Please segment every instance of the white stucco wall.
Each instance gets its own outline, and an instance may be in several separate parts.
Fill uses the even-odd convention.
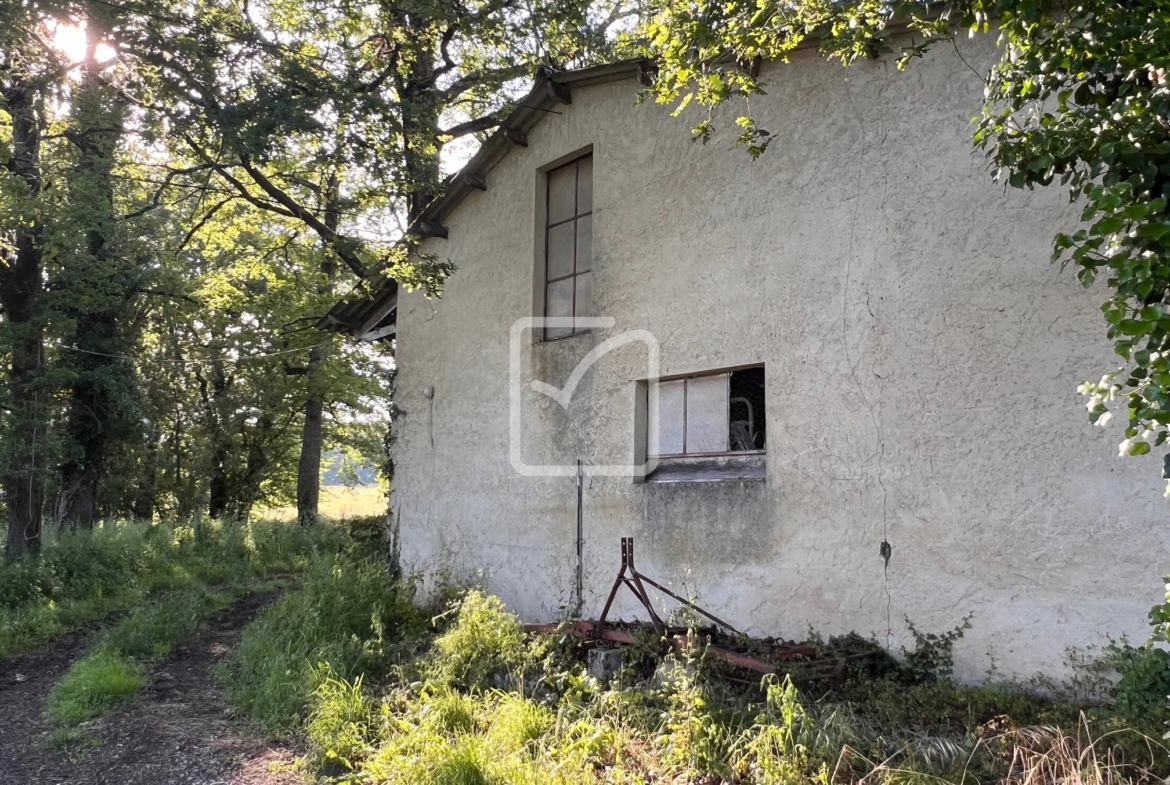
[[[640,569],[755,634],[803,637],[811,626],[826,635],[854,630],[886,639],[888,615],[898,646],[913,645],[903,619],[928,632],[950,629],[972,612],[972,627],[956,648],[957,675],[978,680],[994,660],[1001,676],[1059,672],[1065,647],[1101,644],[1107,634],[1144,640],[1146,612],[1161,594],[1170,543],[1157,459],[1115,459],[1118,433],[1089,427],[1075,386],[1115,366],[1097,306],[1103,296],[1048,262],[1051,237],[1078,215],[1060,189],[1022,193],[991,182],[984,160],[971,152],[969,121],[981,102],[982,84],[952,52],[942,49],[900,74],[891,59],[844,69],[805,52],[766,72],[770,95],[752,101],[754,115],[777,139],[756,163],[730,145],[732,127],[705,146],[690,141],[687,122],[652,104],[637,106],[633,80],[579,89],[487,176],[488,191],[470,196],[449,218],[450,240],[429,240],[425,249],[459,265],[441,301],[406,295],[399,309],[397,400],[402,410],[392,500],[407,568],[480,580],[528,620],[550,620],[569,602],[575,571],[575,480],[519,476],[508,463],[508,340],[512,322],[532,313],[537,168],[591,144],[594,150],[594,312],[616,319],[615,328],[522,350],[526,370],[558,385],[593,345],[625,329],[649,329],[660,341],[663,375],[764,362],[767,376],[768,481],[754,484],[636,485],[628,479],[592,478],[585,489],[585,614],[597,615],[619,566],[619,537],[635,536]],[[602,359],[587,376],[567,414],[530,396],[524,412],[525,456],[609,463],[632,454],[634,380],[645,376],[645,353],[631,346]],[[986,63],[990,43],[968,43],[966,59]],[[884,536],[894,545],[886,582],[878,547]]]

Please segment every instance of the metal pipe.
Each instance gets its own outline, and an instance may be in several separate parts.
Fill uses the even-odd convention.
[[[578,458],[577,465],[576,490],[577,494],[576,525],[576,553],[577,561],[576,566],[575,599],[575,616],[579,618],[583,611],[583,480],[582,461]]]

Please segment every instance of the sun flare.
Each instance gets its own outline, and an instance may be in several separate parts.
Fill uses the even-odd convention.
[[[57,23],[53,31],[52,38],[53,46],[64,55],[72,63],[77,63],[85,59],[86,49],[86,32],[84,24],[73,24]],[[106,43],[101,43],[96,47],[95,56],[98,62],[107,62],[116,57],[116,51]]]

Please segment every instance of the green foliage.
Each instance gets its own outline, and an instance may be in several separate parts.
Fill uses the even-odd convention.
[[[188,639],[204,616],[230,599],[227,595],[214,595],[200,585],[168,592],[160,601],[137,609],[117,624],[99,636],[97,644],[91,653],[73,663],[49,694],[49,715],[59,725],[65,728],[100,715],[116,703],[130,697],[142,682],[142,662],[165,656],[178,644]]]
[[[664,664],[672,667],[664,685],[668,701],[664,714],[663,731],[659,739],[662,750],[662,760],[668,771],[689,776],[724,777],[730,772],[729,752],[732,741],[727,727],[712,714],[703,688],[689,672],[692,665],[675,662],[671,656]]]
[[[718,669],[706,667],[701,649],[669,656],[670,666],[642,678],[629,671],[607,688],[585,674],[578,661],[547,641],[529,643],[496,598],[472,591],[450,609],[449,627],[426,640],[421,614],[378,639],[382,656],[351,657],[347,674],[308,662],[333,662],[346,633],[336,628],[298,651],[310,681],[307,713],[286,712],[273,730],[302,728],[319,769],[350,783],[551,783],[565,785],[724,781],[755,785],[823,785],[863,781],[883,784],[1010,781],[1038,785],[1056,781],[1120,782],[1170,774],[1170,749],[1141,733],[1122,706],[1084,706],[1041,695],[1023,685],[994,683],[974,688],[949,681],[949,651],[963,627],[938,635],[920,635],[921,663],[873,674],[867,666],[851,670],[845,681],[823,682],[815,693],[799,691],[791,678],[766,677],[758,690],[740,681],[723,681]],[[274,610],[250,625],[248,662],[272,657],[272,672],[298,680],[292,661],[256,644],[260,633],[271,642],[284,617]],[[314,607],[359,603],[367,614],[376,603],[356,596],[345,581],[322,580],[311,590]],[[500,669],[530,667],[543,657],[544,677],[504,691],[484,687]],[[1122,679],[1137,695],[1158,692],[1154,670],[1136,650],[1121,649],[1137,664]],[[872,645],[855,635],[838,638],[837,654],[850,651],[869,661]],[[375,634],[367,627],[349,638],[353,646]],[[297,608],[311,620],[306,597]]]
[[[102,713],[115,704],[132,697],[142,683],[141,669],[134,662],[111,651],[102,649],[88,655],[75,663],[60,682],[54,685],[48,696],[47,705],[48,714],[55,722],[66,725],[74,725]]]
[[[806,727],[813,724],[800,699],[799,693],[788,677],[781,684],[772,676],[765,678],[766,696],[765,708],[757,716],[755,726],[745,737],[741,767],[746,764],[751,779],[764,785],[786,785],[811,779],[810,751],[801,740],[806,734]],[[822,762],[815,774],[816,781],[824,782],[828,780],[827,765]]]
[[[525,662],[527,650],[522,629],[517,616],[506,611],[500,599],[477,590],[470,590],[452,610],[457,613],[455,623],[435,643],[435,655],[430,671],[436,679],[466,688],[486,688],[491,686],[493,675],[503,670],[520,666]]]
[[[965,630],[970,628],[970,616],[964,618],[960,625],[944,633],[922,633],[907,619],[907,627],[915,639],[916,645],[914,649],[906,652],[900,671],[901,677],[911,683],[925,683],[951,680],[953,673],[953,648],[956,641],[962,637]]]
[[[302,570],[313,553],[341,551],[349,542],[345,530],[331,524],[307,529],[292,524],[259,522],[243,526],[207,523],[197,529],[139,524],[106,527],[88,532],[64,532],[49,537],[40,556],[0,564],[0,658],[32,647],[82,622],[98,619],[115,609],[140,607],[151,592],[197,585],[238,584],[257,576]],[[148,617],[135,617],[145,624]]]
[[[141,682],[142,664],[164,657],[193,634],[201,621],[239,595],[255,589],[253,578],[280,561],[256,561],[259,555],[289,557],[289,537],[274,534],[282,526],[245,528],[259,532],[258,541],[265,544],[263,552],[241,535],[241,526],[206,526],[198,530],[146,528],[137,536],[128,535],[132,555],[136,545],[156,540],[161,530],[170,546],[156,553],[156,559],[183,578],[159,598],[131,610],[127,616],[97,636],[92,652],[74,663],[51,691],[48,714],[59,726],[57,740],[69,743],[79,741],[68,728],[85,719],[97,717],[117,702],[131,696]],[[304,556],[316,545],[332,545],[334,550],[342,550],[347,540],[329,535],[328,527],[320,527],[314,535],[296,534]],[[161,587],[167,583],[165,571],[143,575],[148,583]],[[75,534],[75,541],[95,540],[97,533]],[[213,591],[207,583],[224,583],[227,591]],[[290,531],[302,528],[289,522],[282,527]],[[209,560],[214,567],[208,570],[204,560]]]
[[[332,677],[327,665],[322,665],[317,675],[318,685],[311,697],[310,708],[305,724],[305,735],[311,750],[325,768],[338,767],[352,770],[354,761],[367,750],[375,717],[374,710],[363,693],[361,674],[351,683]]]
[[[1116,705],[1119,711],[1128,719],[1142,727],[1153,729],[1164,727],[1170,717],[1170,653],[1162,649],[1146,646],[1135,648],[1123,643],[1114,643],[1107,652],[1107,660],[1122,675],[1115,688]]]
[[[177,645],[188,639],[202,618],[225,603],[229,598],[225,595],[217,595],[200,586],[169,592],[159,601],[134,610],[130,615],[100,636],[97,648],[107,649],[124,657],[140,660],[164,657]]]
[[[425,693],[426,705],[435,726],[442,731],[453,734],[467,733],[473,731],[476,724],[476,703],[471,697],[448,687],[441,687],[434,690],[429,690]]]
[[[248,712],[261,726],[274,731],[294,726],[310,702],[325,664],[333,678],[352,679],[363,673],[382,674],[393,664],[391,644],[419,635],[425,621],[411,603],[412,591],[389,580],[385,564],[376,558],[360,559],[332,554],[314,559],[305,574],[303,590],[287,595],[265,611],[246,629],[241,641],[220,670],[230,699]]]
[[[384,543],[387,520],[385,515],[355,518],[342,521],[342,525],[346,528],[349,538],[357,552],[367,554],[376,554],[384,552],[385,548]]]
[[[546,706],[515,694],[506,694],[501,696],[488,724],[487,739],[495,748],[513,751],[524,751],[534,756],[539,752],[542,740],[552,729],[558,717]]]

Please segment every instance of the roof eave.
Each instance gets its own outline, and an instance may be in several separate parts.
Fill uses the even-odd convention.
[[[538,70],[532,88],[463,168],[446,180],[442,195],[431,201],[408,230],[408,234],[446,238],[448,233],[442,221],[476,189],[486,189],[486,176],[514,147],[527,145],[527,133],[534,127],[559,103],[572,103],[572,89],[633,78],[646,85],[653,70],[653,62],[645,58],[636,58],[579,69],[558,72],[545,67]],[[373,297],[354,301],[342,299],[316,324],[319,329],[359,336],[363,326],[369,323],[370,315],[383,308],[390,298],[397,299],[397,281],[388,280]]]
[[[439,229],[447,216],[477,188],[472,182],[483,182],[487,174],[516,146],[526,146],[516,140],[522,139],[559,103],[571,103],[571,88],[607,83],[633,77],[644,83],[652,70],[652,62],[644,57],[568,71],[558,72],[542,67],[537,73],[532,88],[462,169],[448,179],[442,195],[431,202],[419,217],[417,225],[426,224],[428,229]],[[558,90],[553,86],[560,86],[568,90]]]

